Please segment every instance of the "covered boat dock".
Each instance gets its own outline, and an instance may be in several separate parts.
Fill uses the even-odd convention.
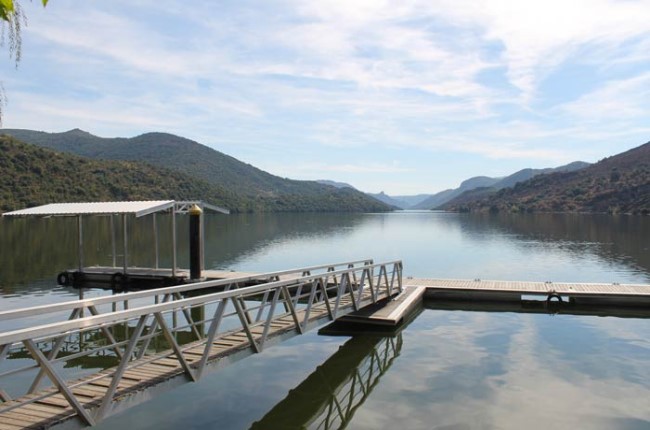
[[[178,269],[177,246],[177,215],[188,215],[192,210],[198,215],[197,254],[196,260],[200,266],[200,273],[204,268],[204,218],[203,213],[207,210],[223,214],[230,214],[227,209],[197,201],[156,200],[152,201],[89,202],[85,203],[56,203],[4,213],[4,217],[77,217],[78,251],[77,268],[63,270],[57,277],[57,282],[62,285],[81,287],[97,284],[97,286],[109,286],[115,289],[121,289],[128,285],[135,286],[149,286],[174,285],[187,282],[190,278],[190,270]],[[84,218],[91,217],[110,217],[111,248],[112,266],[86,266],[84,256]],[[154,263],[153,267],[134,267],[129,265],[129,220],[152,216],[153,236],[152,250]],[[172,244],[171,267],[160,267],[159,231],[157,219],[157,214],[171,214],[171,240]],[[117,224],[121,218],[122,227],[122,261],[118,266],[117,232]]]

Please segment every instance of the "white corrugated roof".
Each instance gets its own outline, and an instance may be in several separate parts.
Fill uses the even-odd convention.
[[[112,202],[65,203],[56,203],[5,213],[2,216],[62,216],[85,215],[112,214],[133,214],[137,217],[139,217],[171,208],[176,202],[172,200],[160,200],[156,201],[134,201]]]

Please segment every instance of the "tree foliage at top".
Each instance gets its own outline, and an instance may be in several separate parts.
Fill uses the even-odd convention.
[[[17,67],[22,55],[22,46],[21,29],[27,23],[27,19],[20,4],[16,1],[12,0],[0,0],[0,47],[8,46],[9,54],[10,59],[14,58],[16,67]],[[0,125],[2,124],[3,110],[6,101],[6,97],[0,81]],[[47,5],[48,0],[42,0],[43,7]]]

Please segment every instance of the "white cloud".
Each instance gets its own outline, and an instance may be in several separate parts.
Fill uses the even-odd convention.
[[[391,164],[368,162],[364,160],[359,160],[359,163],[340,163],[342,164],[311,163],[300,165],[294,169],[299,170],[308,171],[313,174],[319,172],[325,174],[334,172],[357,173],[400,173],[414,171],[410,168],[402,167],[395,163]]]
[[[594,153],[598,158],[615,152],[609,138],[632,145],[647,140],[650,79],[647,72],[650,60],[650,4],[646,1],[583,0],[567,1],[446,0],[405,2],[324,0],[313,2],[287,0],[250,5],[195,2],[190,7],[172,2],[77,3],[61,0],[43,10],[36,4],[29,6],[30,26],[25,32],[25,57],[19,71],[4,80],[10,102],[4,125],[43,129],[48,124],[68,124],[106,133],[131,134],[162,128],[209,144],[220,143],[225,153],[246,154],[252,164],[279,165],[282,161],[262,144],[293,154],[297,164],[308,165],[315,157],[344,159],[350,150],[391,151],[405,149],[399,156],[404,165],[414,165],[415,158],[445,151],[459,153],[458,157],[475,156],[498,161],[520,159],[523,167],[543,160],[551,164]],[[560,90],[548,90],[541,84],[557,78],[555,73],[577,65],[594,71],[588,93],[562,94]]]
[[[501,42],[504,47],[503,59],[508,69],[508,75],[512,83],[524,92],[526,100],[533,97],[540,82],[550,71],[586,45],[616,46],[634,37],[648,37],[650,32],[647,23],[650,18],[650,7],[647,1],[587,0],[574,0],[569,2],[561,0],[535,1],[508,0],[479,2],[479,7],[470,7],[478,3],[470,0],[458,2],[445,0],[442,13],[461,22],[470,22],[484,29],[486,38]],[[595,48],[590,54],[599,57],[604,51]]]
[[[603,86],[592,92],[584,95],[574,102],[565,104],[562,108],[566,113],[574,117],[594,122],[620,120],[633,120],[639,118],[647,119],[650,109],[650,72],[630,78],[606,82]]]

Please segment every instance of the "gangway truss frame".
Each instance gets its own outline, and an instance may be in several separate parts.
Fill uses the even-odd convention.
[[[155,394],[157,385],[163,391],[184,382],[200,380],[208,367],[219,367],[263,350],[268,345],[302,333],[322,323],[394,296],[402,291],[402,262],[398,260],[376,264],[369,260],[361,260],[361,264],[345,263],[294,270],[296,277],[265,274],[268,281],[255,286],[240,287],[251,278],[225,279],[81,300],[51,305],[48,312],[61,318],[56,322],[23,327],[0,333],[0,421],[9,429],[27,426],[50,426],[78,416],[83,424],[91,425],[150,396],[136,396],[148,390]],[[113,365],[98,372],[94,371],[69,379],[65,375],[64,365],[70,361],[101,356]],[[43,306],[26,309],[0,312],[0,321],[18,321],[47,313]],[[2,389],[2,380],[22,372],[32,373],[17,395]],[[33,361],[30,365],[3,371],[2,365],[13,354]],[[53,385],[39,389],[46,375]],[[66,342],[79,346],[63,353]]]

